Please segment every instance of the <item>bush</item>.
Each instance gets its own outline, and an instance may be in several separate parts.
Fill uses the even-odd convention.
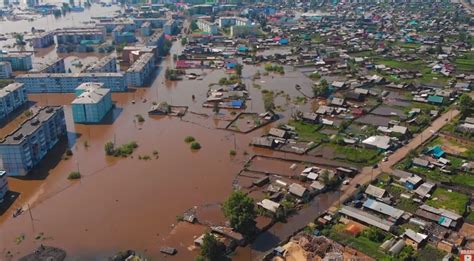
[[[201,145],[197,142],[195,141],[191,143],[191,149],[196,150],[197,150],[201,149]]]
[[[230,150],[229,154],[232,156],[235,156],[237,154],[235,150]]]
[[[136,115],[137,120],[139,123],[143,123],[145,120],[143,116],[139,114]]]
[[[107,142],[104,147],[106,154],[106,155],[118,157],[126,157],[132,154],[134,150],[138,147],[138,144],[134,141],[133,141],[126,144],[123,144],[117,148],[115,148],[115,145],[111,142]]]
[[[183,140],[187,143],[190,143],[195,141],[195,138],[192,136],[188,136]]]
[[[71,172],[68,176],[69,181],[70,180],[79,179],[81,178],[81,176],[80,172],[75,171]]]

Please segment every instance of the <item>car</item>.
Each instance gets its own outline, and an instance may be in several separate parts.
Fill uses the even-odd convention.
[[[344,185],[348,185],[350,183],[351,179],[346,179],[341,183]]]
[[[388,161],[388,157],[384,157],[382,161],[384,162]]]

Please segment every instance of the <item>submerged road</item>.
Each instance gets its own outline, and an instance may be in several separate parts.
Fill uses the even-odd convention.
[[[450,109],[434,121],[424,131],[417,135],[407,144],[397,150],[389,156],[387,161],[380,163],[378,168],[367,167],[362,170],[361,173],[351,180],[350,184],[342,186],[340,190],[326,193],[318,196],[305,208],[300,211],[295,215],[290,217],[287,223],[278,223],[273,226],[267,231],[259,235],[256,239],[250,246],[251,251],[250,255],[252,260],[261,260],[264,256],[281,242],[286,240],[294,234],[298,230],[304,227],[309,223],[314,221],[316,217],[327,211],[330,207],[339,205],[356,192],[356,184],[367,184],[383,172],[391,172],[394,165],[403,159],[408,152],[419,147],[441,129],[445,125],[460,113],[458,109]]]

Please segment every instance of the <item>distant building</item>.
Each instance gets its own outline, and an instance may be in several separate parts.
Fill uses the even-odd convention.
[[[134,32],[137,28],[136,24],[132,21],[134,20],[114,20],[110,21],[102,21],[97,24],[98,27],[105,27],[107,33],[109,33],[113,31],[116,27],[121,26],[123,27],[124,31],[129,32]]]
[[[142,24],[140,28],[141,35],[147,37],[145,36],[150,36],[152,33],[152,31],[150,22],[146,22]]]
[[[173,19],[172,19],[168,21],[163,25],[163,30],[166,35],[174,35],[176,32],[177,28],[177,24],[175,20]]]
[[[114,28],[112,32],[112,36],[115,44],[130,43],[136,42],[137,40],[134,34],[134,32],[131,32],[125,31],[124,26],[120,25]]]
[[[4,79],[11,78],[13,73],[11,65],[9,62],[3,61],[4,62],[0,62],[0,79]]]
[[[9,62],[13,71],[27,71],[32,69],[32,54],[30,53],[14,53],[4,54],[0,53],[0,62]]]
[[[95,72],[99,72],[103,73],[110,72],[117,72],[117,60],[115,56],[111,55],[102,58],[84,71],[92,73]]]
[[[25,87],[28,93],[63,93],[74,92],[79,85],[86,82],[99,82],[104,83],[104,87],[118,92],[127,91],[127,86],[124,74],[120,73],[78,73],[52,74],[42,73],[40,74],[26,74],[15,77],[17,81],[25,84]]]
[[[144,46],[125,46],[122,52],[122,57],[121,57],[124,62],[130,63],[134,63],[142,54],[146,53],[150,53],[157,54],[158,47]]]
[[[216,24],[203,19],[198,19],[197,21],[197,25],[200,30],[207,33],[212,34],[214,34],[213,35],[218,33],[218,28]]]
[[[26,90],[22,83],[12,83],[1,89],[0,90],[0,121],[5,120],[8,116],[11,113],[20,107],[26,104],[28,100]]]
[[[235,16],[233,17],[220,17],[218,20],[218,24],[220,28],[223,28],[233,26],[247,26],[251,25],[251,23],[249,19],[241,17],[237,17]]]
[[[33,41],[33,47],[36,48],[46,48],[52,45],[54,45],[54,33],[52,32],[41,32],[43,33],[35,34],[32,43]]]
[[[109,112],[112,107],[111,90],[104,88],[102,83],[84,83],[77,87],[76,90],[77,97],[72,103],[72,109],[74,122],[79,123],[97,123],[101,121],[105,115]]]
[[[146,44],[147,46],[152,47],[157,47],[157,50],[158,54],[163,55],[164,53],[164,49],[163,49],[165,41],[165,36],[163,32],[164,31],[158,30],[160,31],[155,31],[155,33],[147,39]]]
[[[0,203],[3,202],[4,199],[9,189],[8,187],[8,183],[7,178],[6,171],[2,170],[0,172]]]
[[[148,83],[155,69],[155,61],[154,54],[150,53],[146,53],[141,55],[139,59],[127,70],[126,75],[127,83],[128,85],[141,87]]]
[[[88,41],[93,41],[104,42],[106,37],[106,29],[103,27],[72,27],[70,28],[65,28],[56,30],[55,33],[58,46],[59,45],[79,45],[83,41],[87,40]]]
[[[0,152],[1,164],[3,168],[9,176],[25,176],[36,166],[59,141],[61,137],[66,136],[66,125],[62,106],[51,106],[42,108],[31,118],[21,124],[20,127],[0,140]]]

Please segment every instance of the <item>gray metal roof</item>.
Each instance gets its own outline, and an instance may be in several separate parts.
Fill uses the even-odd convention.
[[[342,214],[363,222],[370,225],[377,227],[385,231],[390,231],[394,225],[394,223],[385,219],[380,218],[376,216],[359,209],[352,207],[348,206],[344,206],[339,212]]]

